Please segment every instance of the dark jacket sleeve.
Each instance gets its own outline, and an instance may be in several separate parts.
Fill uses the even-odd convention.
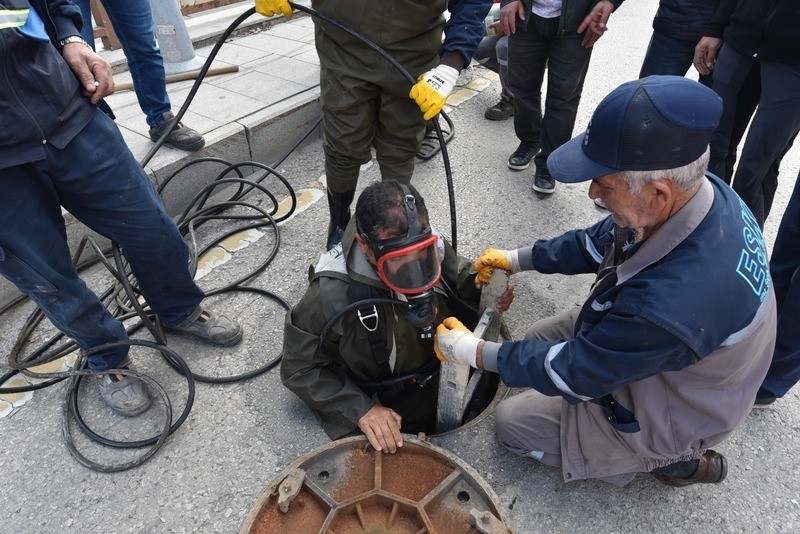
[[[358,421],[374,404],[373,400],[362,391],[337,364],[340,360],[335,353],[340,335],[335,328],[329,329],[324,347],[319,346],[319,336],[329,318],[323,309],[328,308],[320,302],[319,280],[314,280],[303,298],[286,316],[281,368],[281,378],[284,385],[304,401],[320,418],[326,433],[333,439],[337,439],[357,428]]]
[[[725,28],[728,26],[731,16],[735,10],[737,5],[737,0],[721,0],[717,8],[711,18],[703,35],[722,39]]]
[[[68,36],[75,35],[79,35],[84,23],[81,16],[80,9],[74,4],[68,0],[31,0],[31,6],[37,11],[44,22],[54,46],[62,39]],[[52,23],[48,25],[48,21]]]
[[[484,20],[493,4],[492,0],[449,0],[448,5],[450,17],[446,24],[444,32],[444,41],[440,50],[440,55],[450,52],[456,52],[460,55],[464,62],[461,68],[469,64],[473,55],[485,33]]]
[[[522,260],[526,264],[532,264],[537,271],[546,274],[560,273],[568,275],[586,273],[596,273],[598,269],[604,253],[605,247],[613,244],[613,218],[609,216],[587,229],[570,231],[558,237],[547,240],[538,240],[532,248],[530,261]]]
[[[623,386],[662,372],[679,370],[693,363],[693,354],[688,346],[668,331],[640,316],[621,312],[610,313],[586,335],[581,333],[572,341],[550,341],[528,340],[503,343],[499,350],[497,361],[502,381],[510,387],[531,387],[546,395],[563,397],[572,404],[603,397]]]

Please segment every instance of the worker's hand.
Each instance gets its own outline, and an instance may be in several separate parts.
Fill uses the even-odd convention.
[[[515,0],[500,8],[500,22],[502,26],[504,34],[510,35],[516,32],[516,19],[525,20],[525,11],[522,1],[518,0]]]
[[[423,74],[418,78],[418,82],[412,88],[409,95],[419,106],[424,115],[424,120],[429,120],[439,113],[447,98],[453,90],[458,79],[459,73],[455,68],[442,64]]]
[[[289,4],[287,0],[255,0],[255,7],[257,12],[265,16],[270,17],[282,13],[287,18],[291,18],[294,10]]]
[[[590,48],[604,34],[607,29],[607,22],[614,9],[614,5],[609,0],[600,0],[594,7],[585,18],[577,30],[578,34],[585,32],[582,43],[585,48]]]
[[[477,348],[481,340],[475,336],[472,332],[455,317],[448,317],[438,326],[434,340],[434,350],[436,355],[439,360],[461,363],[476,367]]]
[[[365,414],[359,419],[358,426],[365,435],[374,449],[380,451],[391,453],[395,453],[398,447],[402,447],[403,443],[400,429],[402,418],[399,414],[389,408],[376,404]]]
[[[494,272],[494,268],[499,268],[508,271],[510,275],[521,271],[518,250],[502,250],[491,248],[487,248],[479,257],[475,262],[473,266],[477,273],[475,280],[476,286],[481,287],[488,282]]]
[[[495,307],[496,311],[500,313],[503,313],[509,309],[515,297],[514,288],[513,284],[509,284],[507,289],[497,300]]]
[[[61,54],[83,87],[83,94],[90,98],[91,103],[95,104],[105,97],[114,92],[114,84],[112,70],[110,64],[98,55],[89,47],[81,43],[71,43],[64,45]]]
[[[693,63],[695,67],[700,74],[707,75],[711,73],[715,65],[718,52],[722,44],[722,39],[707,36],[703,36],[696,46],[694,54]]]

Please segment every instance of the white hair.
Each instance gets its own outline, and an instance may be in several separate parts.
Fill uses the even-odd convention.
[[[700,183],[704,176],[707,169],[710,154],[710,150],[707,148],[703,155],[696,160],[686,165],[672,169],[641,171],[621,171],[617,174],[627,185],[631,194],[638,194],[644,185],[656,179],[668,179],[673,181],[678,189],[685,191],[691,191]]]

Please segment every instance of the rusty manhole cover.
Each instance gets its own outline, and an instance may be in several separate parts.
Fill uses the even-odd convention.
[[[389,455],[373,451],[364,437],[347,438],[333,443],[297,460],[274,479],[256,501],[244,521],[241,532],[257,534],[339,534],[352,533],[375,534],[427,533],[432,534],[471,533],[499,534],[510,532],[509,523],[493,491],[474,469],[447,451],[404,434],[404,445],[398,454]]]

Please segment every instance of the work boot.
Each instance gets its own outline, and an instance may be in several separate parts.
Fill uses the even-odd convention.
[[[532,186],[533,190],[542,194],[550,194],[554,193],[555,187],[555,181],[544,165],[542,169],[538,168],[534,176]]]
[[[484,113],[486,119],[496,121],[506,120],[514,115],[514,105],[512,100],[505,96],[501,95],[500,101],[492,107],[486,109],[485,114]]]
[[[534,157],[539,151],[539,147],[534,144],[532,144],[522,141],[509,158],[508,163],[508,167],[513,170],[524,170],[529,166]]]
[[[681,487],[699,483],[706,483],[717,484],[723,482],[727,475],[727,462],[726,457],[710,449],[704,452],[694,473],[686,477],[671,476],[659,473],[658,469],[651,472],[653,476],[665,484],[674,487]]]
[[[241,325],[223,315],[218,315],[199,307],[181,323],[171,327],[165,327],[168,332],[194,336],[207,343],[220,346],[234,346],[242,340],[242,330]]]
[[[187,151],[194,151],[198,150],[204,146],[205,142],[202,136],[196,131],[183,125],[182,123],[178,123],[177,127],[173,130],[166,139],[164,143],[179,149]],[[149,130],[149,135],[152,141],[156,141],[171,127],[174,122],[175,116],[170,112],[165,112],[162,116],[165,122]]]
[[[351,218],[350,207],[355,195],[355,188],[344,192],[338,192],[331,189],[327,189],[327,195],[330,213],[330,220],[326,245],[326,250],[329,250],[341,242],[346,227]]]
[[[118,414],[127,417],[131,417],[141,414],[151,406],[152,401],[145,383],[135,377],[112,374],[104,374],[97,377],[97,382],[101,396],[111,409]],[[117,368],[129,370],[135,370],[127,357]]]

